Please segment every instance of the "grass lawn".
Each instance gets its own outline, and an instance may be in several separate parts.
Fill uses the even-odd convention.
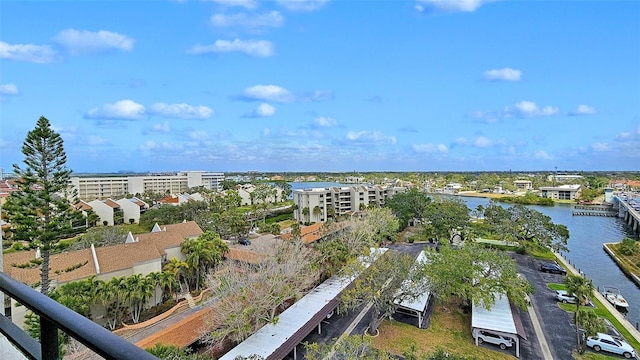
[[[418,355],[433,353],[440,348],[450,353],[471,358],[475,357],[479,359],[512,359],[516,357],[474,345],[471,334],[471,314],[464,314],[456,303],[446,304],[446,310],[441,304],[437,304],[428,329],[419,329],[413,325],[402,323],[394,320],[383,322],[380,327],[380,335],[373,339],[374,347],[399,355],[410,349],[411,345],[415,344]]]

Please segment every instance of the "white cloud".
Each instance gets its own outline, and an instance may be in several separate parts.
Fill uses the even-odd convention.
[[[263,117],[269,117],[274,115],[276,111],[276,108],[266,103],[261,103],[255,110],[255,112],[258,116]]]
[[[145,119],[147,116],[145,107],[131,100],[125,99],[112,104],[106,104],[99,108],[94,108],[90,110],[85,114],[85,118],[94,119],[128,120],[136,120]]]
[[[293,96],[287,89],[274,85],[257,85],[247,88],[243,92],[243,98],[251,100],[261,100],[268,101],[277,102],[281,103],[290,102],[294,100]]]
[[[298,95],[299,100],[303,101],[320,102],[330,100],[333,98],[333,92],[330,90],[317,90],[313,91],[299,94]]]
[[[543,150],[537,150],[535,151],[534,152],[534,157],[537,159],[545,160],[549,160],[553,159],[553,157]]]
[[[70,53],[75,55],[80,54],[84,54],[103,53],[113,51],[132,51],[135,40],[127,36],[113,32],[102,30],[94,32],[84,30],[82,31],[74,29],[67,29],[62,31],[53,39],[62,46]]]
[[[414,8],[418,11],[421,12],[428,10],[441,11],[452,11],[473,12],[478,8],[484,3],[491,2],[495,0],[418,0]]]
[[[396,138],[392,136],[387,136],[382,133],[378,131],[368,131],[362,130],[364,131],[353,132],[355,131],[349,131],[346,135],[347,140],[355,142],[373,143],[392,144],[396,144],[397,142]]]
[[[262,103],[256,108],[249,113],[244,115],[244,117],[255,118],[266,117],[270,117],[276,114],[276,108],[271,105],[267,103]]]
[[[591,145],[591,148],[595,151],[597,152],[606,151],[610,150],[610,146],[608,143],[604,142],[599,142]]]
[[[330,0],[277,0],[278,4],[288,10],[293,11],[313,11],[318,9],[324,6]]]
[[[155,124],[153,125],[152,126],[148,132],[153,133],[168,133],[172,130],[171,129],[169,121],[163,121],[165,122]]]
[[[270,57],[274,55],[274,49],[273,45],[270,41],[262,40],[244,40],[236,39],[232,41],[224,40],[216,40],[214,44],[210,45],[196,45],[191,48],[189,52],[197,55],[209,53],[217,53],[240,52],[253,57]]]
[[[20,92],[19,91],[16,85],[11,83],[12,84],[0,84],[0,95],[16,95]]]
[[[206,119],[212,116],[215,112],[210,108],[202,105],[194,106],[182,103],[178,104],[168,104],[160,102],[158,103],[154,103],[149,109],[150,114],[171,118],[190,119]]]
[[[581,104],[582,105],[579,105],[575,111],[569,113],[570,116],[591,115],[596,113],[596,109],[590,106]]]
[[[442,144],[435,144],[429,143],[427,144],[416,144],[412,145],[412,148],[414,152],[419,153],[447,153],[448,149],[446,145]]]
[[[152,140],[149,140],[139,146],[139,150],[147,152],[152,151],[171,151],[182,150],[183,146],[179,144],[176,144],[168,142],[164,142],[158,143]]]
[[[107,143],[106,139],[96,135],[91,135],[86,138],[87,142],[87,144],[93,146],[102,145]]]
[[[312,126],[318,128],[325,128],[334,127],[337,125],[337,121],[333,118],[329,117],[318,117],[313,120]]]
[[[480,148],[485,148],[493,146],[495,142],[488,138],[484,136],[477,136],[479,137],[471,138],[467,138],[461,137],[456,139],[455,142],[456,144],[464,146],[470,146]]]
[[[195,140],[205,140],[209,138],[209,136],[207,132],[203,130],[193,130],[188,133],[190,139]]]
[[[211,15],[211,24],[217,27],[240,27],[255,31],[267,28],[274,28],[281,27],[284,23],[284,17],[277,11],[269,11],[271,12],[260,14],[249,14],[245,13],[229,14],[219,13]]]
[[[213,3],[214,2],[221,5],[231,7],[242,7],[248,9],[254,9],[258,6],[256,1],[250,0],[213,0]]]
[[[547,106],[540,108],[536,103],[528,101],[522,101],[517,103],[512,107],[506,107],[503,113],[503,117],[525,117],[548,116],[555,115],[559,111],[557,107]]]
[[[543,117],[552,116],[558,114],[559,110],[557,107],[550,106],[540,107],[535,103],[530,101],[521,101],[512,106],[507,106],[501,111],[475,111],[470,113],[469,116],[477,119],[481,119],[488,123],[495,123],[502,119],[515,118],[520,118]]]
[[[488,70],[483,73],[483,79],[491,81],[521,81],[521,71],[516,69],[508,68],[503,68],[501,69],[496,69]]]
[[[57,57],[56,52],[49,46],[45,45],[23,44],[9,44],[0,40],[0,58],[17,61],[22,61],[36,63],[47,63],[55,61]]]

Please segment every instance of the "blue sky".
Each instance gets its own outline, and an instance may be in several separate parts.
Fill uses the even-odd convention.
[[[0,3],[0,167],[8,171],[23,159],[20,149],[25,136],[43,114],[64,138],[69,167],[75,172],[202,170],[217,171],[427,171],[640,170],[640,1],[500,1],[462,0],[374,1],[307,0],[259,2],[251,0],[175,1],[8,1]]]

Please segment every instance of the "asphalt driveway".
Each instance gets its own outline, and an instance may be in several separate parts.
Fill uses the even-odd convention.
[[[527,280],[535,287],[535,293],[530,296],[532,305],[534,309],[552,355],[554,359],[572,359],[572,352],[576,346],[576,339],[575,326],[572,320],[571,314],[561,309],[558,305],[556,300],[554,291],[548,288],[547,283],[562,283],[564,279],[562,275],[539,272],[539,266],[542,261],[524,255],[512,254],[513,257],[520,267],[520,271]],[[541,359],[540,352],[524,355],[525,346],[521,346],[522,355],[520,359]],[[531,331],[525,328],[529,336],[535,339],[536,335],[532,328]]]

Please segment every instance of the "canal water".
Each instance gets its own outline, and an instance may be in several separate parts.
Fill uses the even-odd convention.
[[[553,222],[567,226],[570,233],[570,237],[567,244],[569,249],[564,255],[573,265],[577,269],[583,272],[588,278],[592,280],[595,287],[601,288],[605,286],[618,288],[630,305],[629,312],[625,315],[631,324],[637,327],[640,325],[640,288],[623,273],[603,249],[603,244],[610,242],[619,242],[626,237],[639,239],[618,217],[583,216],[572,216],[573,204],[559,204],[552,207],[546,206],[529,206],[544,214],[550,216]],[[334,186],[353,186],[353,184],[343,184],[332,182],[291,182],[292,189],[317,188],[322,188]],[[471,211],[479,205],[487,206],[489,202],[488,198],[468,197],[461,196]]]
[[[622,220],[616,217],[584,216],[572,216],[573,205],[567,204],[560,204],[552,207],[542,206],[529,206],[544,214],[550,216],[553,222],[567,226],[570,233],[570,237],[567,244],[569,249],[564,255],[573,265],[593,281],[594,286],[601,288],[607,286],[618,288],[630,305],[629,311],[626,316],[633,326],[637,327],[640,322],[640,288],[623,273],[603,249],[603,243],[618,242],[627,237],[638,239],[623,222]],[[461,197],[473,211],[480,204],[486,207],[490,199],[483,198]]]

